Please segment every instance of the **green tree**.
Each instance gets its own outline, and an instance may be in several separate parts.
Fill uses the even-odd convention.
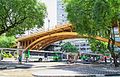
[[[11,35],[19,34],[23,33],[26,30],[28,30],[34,27],[40,27],[42,26],[44,22],[43,20],[45,16],[46,12],[46,8],[44,4],[40,2],[39,2],[36,0],[0,0],[0,35],[4,33],[8,34],[6,35],[10,35],[13,34]]]
[[[75,53],[73,52],[78,52],[78,49],[73,45],[69,42],[64,43],[66,44],[61,45],[62,49],[62,51],[66,52],[70,52]]]
[[[79,54],[78,51],[78,49],[73,45],[69,42],[64,43],[66,44],[61,45],[62,49],[62,51],[70,53],[68,55],[68,62],[71,62],[69,63],[74,62],[74,58],[76,61],[78,57],[78,54],[76,60],[75,58],[75,54],[72,53],[76,53]]]
[[[107,43],[93,39],[90,39],[89,42],[91,49],[93,52],[101,53],[101,54],[105,55],[105,51],[106,53],[108,49],[107,47]]]
[[[16,44],[16,38],[13,36],[9,37],[5,36],[0,36],[0,47],[3,48],[9,48],[14,45]]]
[[[103,37],[105,37],[109,39],[108,46],[108,48],[111,54],[114,59],[114,62],[115,66],[118,66],[117,61],[117,56],[114,51],[114,47],[115,41],[114,31],[113,27],[116,26],[118,26],[118,21],[120,20],[119,16],[120,10],[120,0],[65,0],[66,10],[68,13],[68,18],[71,23],[72,23],[75,28],[75,29],[79,34],[83,34],[95,36],[97,35]],[[110,39],[112,42],[112,46],[110,46]]]

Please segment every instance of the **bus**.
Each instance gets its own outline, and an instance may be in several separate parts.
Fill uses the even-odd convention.
[[[62,52],[55,51],[57,52],[53,51],[49,51],[39,50],[30,50],[30,55],[28,59],[30,61],[36,61],[40,62],[45,61],[60,61],[62,58]],[[26,58],[24,53],[24,55],[24,61]]]
[[[84,62],[89,62],[90,63],[94,62],[98,62],[102,60],[104,56],[101,54],[89,53],[81,53],[80,59]]]

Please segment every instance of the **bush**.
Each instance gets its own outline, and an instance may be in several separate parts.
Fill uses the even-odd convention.
[[[12,54],[8,53],[8,54],[4,52],[3,54],[3,58],[12,58]]]
[[[8,58],[9,57],[8,54],[4,53],[3,52],[3,56],[4,58]]]
[[[12,54],[9,53],[8,56],[10,58],[12,58]]]

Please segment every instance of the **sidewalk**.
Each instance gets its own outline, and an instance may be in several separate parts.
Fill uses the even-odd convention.
[[[107,77],[105,76],[110,77],[120,77],[120,74],[106,74],[108,75],[102,74],[86,74],[82,73],[84,74],[73,71],[67,70],[62,69],[64,70],[58,69],[43,69],[45,70],[36,71],[38,72],[34,72],[31,74],[35,77]]]
[[[31,68],[33,66],[31,64],[27,64],[23,62],[21,63],[23,64],[19,64],[18,61],[12,58],[4,58],[0,63],[0,70],[9,69],[24,68]]]
[[[96,75],[88,74],[80,74],[72,71],[68,71],[59,69],[47,69],[45,70],[41,70],[37,72],[32,73],[33,76],[36,77],[96,77]]]
[[[35,77],[107,77],[105,76],[110,77],[120,77],[120,67],[117,68],[109,67],[109,65],[107,66],[103,64],[88,64],[78,63],[74,63],[76,64],[71,64],[57,65],[52,66],[48,68],[44,69],[41,70],[41,68],[39,71],[35,71],[31,74]]]
[[[28,77],[31,77],[33,75],[34,77],[47,76],[55,77],[55,76],[59,77],[63,76],[72,77],[78,76],[76,77],[105,77],[105,75],[113,75],[116,77],[120,77],[120,73],[120,67],[116,68],[110,67],[109,65],[101,64],[88,64],[78,63],[68,64],[65,62],[34,62],[24,63],[23,61],[23,64],[17,64],[19,63],[15,60],[12,60],[12,61],[8,59],[6,60],[5,60],[0,63],[0,67],[4,67],[6,66],[7,68],[5,70],[1,69],[0,70],[4,70],[0,72],[0,75],[3,76],[4,76],[4,72],[8,77],[10,76],[7,75],[13,74],[9,77],[14,77],[18,77],[18,73],[19,75],[19,77],[22,77],[25,75]],[[119,76],[116,76],[114,75],[119,75]],[[110,76],[106,76],[108,77]],[[14,75],[16,76],[13,76]]]

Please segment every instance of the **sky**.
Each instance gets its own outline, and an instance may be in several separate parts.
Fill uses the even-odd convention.
[[[48,18],[45,19],[45,24],[44,22],[45,28],[46,30],[54,28],[57,23],[57,8],[56,4],[57,6],[56,0],[38,0],[44,2],[47,8]],[[48,20],[50,20],[50,22],[48,24]]]

